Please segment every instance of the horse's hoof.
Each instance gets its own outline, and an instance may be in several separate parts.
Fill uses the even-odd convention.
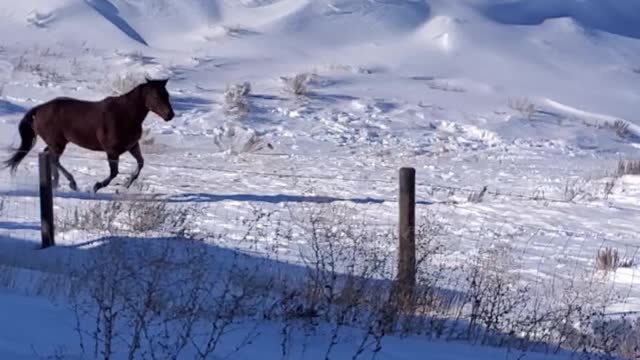
[[[70,184],[69,185],[72,191],[78,191],[78,188],[76,183],[74,182],[70,182]]]
[[[98,193],[96,192],[102,188],[102,187],[100,183],[96,183],[93,188],[93,193]]]

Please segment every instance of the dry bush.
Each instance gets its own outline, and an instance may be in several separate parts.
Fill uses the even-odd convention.
[[[608,348],[608,351],[605,351],[609,356],[616,355],[626,359],[636,359],[640,358],[640,318],[630,319],[623,315],[620,319],[607,319],[597,322],[594,327],[595,331],[598,336],[597,340]]]
[[[55,69],[47,68],[38,65],[34,67],[32,72],[41,78],[37,83],[41,86],[49,86],[61,83],[66,80],[66,77],[61,74]]]
[[[214,144],[219,151],[234,154],[238,154],[256,152],[264,149],[265,148],[272,148],[272,145],[268,142],[263,134],[259,133],[252,129],[251,129],[230,124],[214,129],[213,139]]]
[[[604,185],[603,194],[604,192],[604,199],[606,200],[613,194],[613,190],[615,187],[616,183],[616,179],[614,177],[614,179],[607,181]]]
[[[466,91],[464,88],[453,85],[445,81],[431,80],[427,82],[427,84],[431,90],[436,90],[450,92],[465,93]]]
[[[587,181],[583,179],[577,178],[576,179],[568,180],[565,183],[563,190],[563,200],[567,202],[573,202],[579,200],[594,200],[596,197],[591,193],[587,189]]]
[[[478,192],[472,192],[468,197],[468,202],[475,203],[480,203],[482,202],[487,191],[488,187],[486,185]]]
[[[351,358],[375,357],[381,351],[384,338],[390,335],[424,335],[445,340],[463,340],[524,351],[535,350],[553,352],[566,349],[577,352],[607,351],[618,353],[634,345],[631,340],[617,337],[614,346],[593,327],[598,311],[612,300],[611,289],[597,282],[584,283],[589,274],[569,274],[533,285],[522,281],[510,241],[497,241],[480,249],[476,256],[453,262],[450,257],[460,250],[446,247],[450,235],[431,213],[421,220],[416,236],[417,285],[408,307],[394,296],[395,257],[386,246],[397,242],[396,229],[371,226],[355,209],[338,205],[314,206],[310,208],[291,208],[291,220],[276,222],[269,216],[260,215],[244,224],[248,230],[241,240],[272,238],[274,244],[302,242],[309,245],[300,249],[300,256],[305,266],[300,267],[266,259],[249,261],[232,251],[208,250],[204,243],[188,240],[153,241],[153,246],[142,240],[140,246],[129,244],[138,241],[117,239],[95,250],[95,258],[78,270],[76,312],[95,316],[94,328],[81,328],[79,334],[91,342],[94,348],[84,347],[96,358],[103,358],[119,349],[126,349],[125,353],[151,358],[173,358],[191,351],[199,358],[216,353],[217,346],[228,332],[263,318],[280,325],[282,358],[295,358],[293,347],[306,345],[292,344],[291,339],[318,335],[327,346],[323,358],[332,358],[337,347],[346,342],[358,344]],[[205,244],[213,244],[217,238],[208,238]]]
[[[368,352],[374,355],[381,350],[383,338],[396,327],[399,310],[394,301],[392,283],[384,279],[392,279],[394,266],[387,251],[375,246],[377,239],[386,239],[395,237],[390,229],[372,230],[363,223],[344,221],[352,215],[347,207],[335,206],[327,206],[319,209],[292,213],[294,224],[301,229],[301,234],[310,246],[310,251],[301,254],[303,261],[308,269],[302,287],[293,291],[295,302],[289,304],[282,312],[290,312],[293,307],[308,326],[310,320],[330,325],[327,348],[324,357],[331,358],[331,354],[343,339],[345,334],[355,329],[360,331],[361,339],[353,358],[357,358]]]
[[[251,91],[251,85],[248,81],[241,84],[235,84],[227,87],[224,93],[225,105],[225,112],[231,115],[235,115],[240,117],[244,117],[248,115],[250,111],[249,95]]]
[[[93,324],[77,321],[77,331],[82,351],[95,359],[128,358],[176,359],[186,357],[204,360],[216,355],[218,345],[230,332],[243,331],[243,319],[252,317],[258,302],[264,301],[264,291],[257,293],[252,280],[259,272],[259,268],[246,267],[241,260],[227,254],[218,254],[208,250],[207,246],[199,241],[183,239],[170,239],[147,242],[140,240],[114,238],[97,249],[84,265],[74,270],[73,306],[77,319],[95,319]],[[236,351],[249,344],[256,334],[248,330],[246,337],[236,345]]]
[[[60,220],[56,227],[62,231],[81,230],[92,232],[102,232],[111,234],[120,233],[129,234],[136,233],[157,232],[184,233],[189,231],[186,225],[189,214],[189,208],[178,206],[172,206],[165,200],[154,197],[136,197],[125,195],[116,196],[113,200],[105,201],[96,201],[87,207],[76,207],[70,215]]]
[[[526,97],[520,98],[508,98],[508,105],[510,109],[517,111],[524,119],[531,120],[537,111],[533,103]]]
[[[26,53],[18,58],[14,63],[14,71],[19,71],[29,73],[39,77],[38,84],[40,86],[48,86],[54,84],[58,84],[66,80],[66,77],[59,73],[57,69],[44,66],[42,62],[36,61],[33,62],[27,58]]]
[[[0,265],[0,288],[5,289],[11,289],[15,287],[18,280],[18,276],[16,268],[10,266],[4,265]]]
[[[480,342],[484,344],[491,344],[507,340],[501,339],[501,334],[507,333],[504,329],[511,326],[521,312],[525,304],[528,288],[518,284],[517,279],[510,271],[513,267],[511,249],[505,245],[492,248],[484,249],[474,258],[466,271],[466,278],[468,302],[471,307],[466,337],[470,340]]]
[[[636,359],[640,358],[640,318],[629,318],[629,314],[613,317],[607,316],[602,309],[594,318],[591,325],[590,339],[594,345],[601,353],[600,359]]]
[[[309,93],[309,86],[312,76],[306,73],[298,74],[292,77],[280,77],[284,84],[284,90],[287,92],[299,97],[307,96]]]
[[[617,120],[612,123],[608,122],[605,123],[605,127],[610,129],[614,131],[618,137],[623,139],[629,136],[630,135],[630,131],[629,129],[630,125],[628,122],[621,120]]]
[[[640,160],[619,160],[618,165],[615,175],[619,177],[626,175],[640,175]]]
[[[634,262],[633,259],[629,259],[621,258],[619,254],[618,250],[611,247],[605,247],[604,249],[600,249],[596,257],[596,265],[597,269],[603,271],[608,272],[612,271],[615,272],[619,268],[629,268],[634,266]]]

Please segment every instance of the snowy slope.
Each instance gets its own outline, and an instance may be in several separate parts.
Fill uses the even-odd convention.
[[[143,146],[147,164],[140,177],[150,191],[197,209],[196,228],[203,233],[222,229],[242,233],[242,218],[250,216],[256,207],[290,221],[287,206],[314,206],[327,199],[346,204],[372,226],[392,226],[396,221],[397,169],[403,165],[417,168],[421,215],[430,212],[448,230],[449,261],[460,264],[481,245],[503,240],[518,254],[516,268],[532,285],[565,272],[564,258],[591,269],[598,248],[616,245],[625,256],[637,257],[640,183],[636,174],[613,178],[619,159],[638,159],[640,144],[640,91],[640,5],[634,0],[26,0],[0,2],[0,145],[4,150],[18,143],[17,123],[28,108],[59,95],[95,99],[124,91],[131,81],[125,77],[168,76],[176,119],[166,124],[152,114],[144,125],[154,142]],[[27,251],[38,238],[36,155],[33,151],[14,179],[6,172],[0,173],[0,193],[6,200],[1,217],[0,263],[49,271],[50,264]],[[61,159],[85,191],[108,173],[104,156],[71,146]],[[640,311],[640,290],[633,266],[612,277],[611,286],[629,292],[611,311]],[[226,86],[247,81],[252,85],[247,117],[227,114]],[[280,243],[268,236],[259,239],[262,251],[296,263],[308,244],[303,242]],[[69,192],[64,183],[55,200],[62,217],[71,216],[61,205],[85,209],[95,203],[90,194]],[[300,100],[286,90],[281,77],[312,73],[308,94]],[[60,235],[61,246],[91,241],[97,235],[73,230]],[[469,202],[469,194],[487,185],[489,192],[481,202]],[[271,144],[254,151],[244,151],[256,136]],[[125,154],[121,166],[124,177],[133,170],[133,160]],[[101,199],[122,190],[120,177]],[[393,254],[397,245],[391,241],[377,245]],[[0,332],[0,348],[27,353],[2,343],[9,340]],[[224,245],[235,249],[245,246],[229,239]]]

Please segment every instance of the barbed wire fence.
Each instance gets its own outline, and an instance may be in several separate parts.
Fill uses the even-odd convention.
[[[155,193],[141,185],[121,194],[73,192],[60,189],[53,192],[56,243],[62,248],[90,248],[117,238],[147,242],[174,236],[201,237],[211,247],[234,248],[256,256],[270,259],[275,272],[283,261],[305,267],[316,266],[319,248],[337,246],[333,241],[350,242],[383,260],[383,274],[390,279],[398,277],[399,208],[397,196],[377,197],[354,197],[341,190],[339,184],[354,183],[358,186],[371,183],[390,188],[387,194],[397,193],[398,182],[391,179],[321,176],[287,173],[251,171],[252,181],[282,181],[277,185],[288,190],[285,194],[253,194],[194,192]],[[640,292],[638,288],[637,259],[640,249],[632,235],[618,236],[596,231],[579,231],[571,228],[538,226],[505,219],[487,218],[471,222],[447,213],[443,209],[453,212],[463,203],[481,202],[480,196],[508,197],[528,201],[551,201],[532,196],[426,183],[418,177],[416,183],[416,266],[418,287],[427,282],[440,288],[469,295],[469,289],[488,291],[507,291],[518,300],[518,291],[526,288],[527,304],[543,304],[551,308],[559,301],[567,301],[568,288],[588,302],[606,298],[606,317],[634,316],[640,308]],[[30,255],[19,255],[37,248],[41,232],[38,168],[29,162],[25,169],[6,181],[0,192],[0,228],[4,243],[2,256],[4,264],[18,264]],[[228,169],[151,164],[149,166],[198,171],[218,172],[241,178],[248,176],[247,172]],[[481,289],[471,287],[470,272],[475,266],[493,277],[483,279],[487,285]],[[304,181],[332,183],[335,191],[322,192],[312,185],[310,193],[298,192],[299,186]],[[470,306],[462,318],[470,322],[477,321],[473,302],[447,297],[449,309],[459,300]],[[436,191],[469,195],[456,201],[432,199]],[[500,282],[508,280],[509,290],[498,290]],[[431,211],[434,204],[445,205],[437,211]]]

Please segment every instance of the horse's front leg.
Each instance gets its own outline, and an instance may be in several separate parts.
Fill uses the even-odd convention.
[[[108,154],[108,159],[109,163],[110,173],[109,177],[102,181],[95,184],[93,188],[94,193],[103,188],[109,185],[114,178],[118,176],[118,171],[119,155]]]
[[[129,188],[133,183],[139,176],[142,169],[144,165],[144,160],[142,156],[141,149],[139,143],[137,143],[129,152],[135,159],[137,163],[137,168],[135,171],[128,180],[125,185],[126,188]]]

